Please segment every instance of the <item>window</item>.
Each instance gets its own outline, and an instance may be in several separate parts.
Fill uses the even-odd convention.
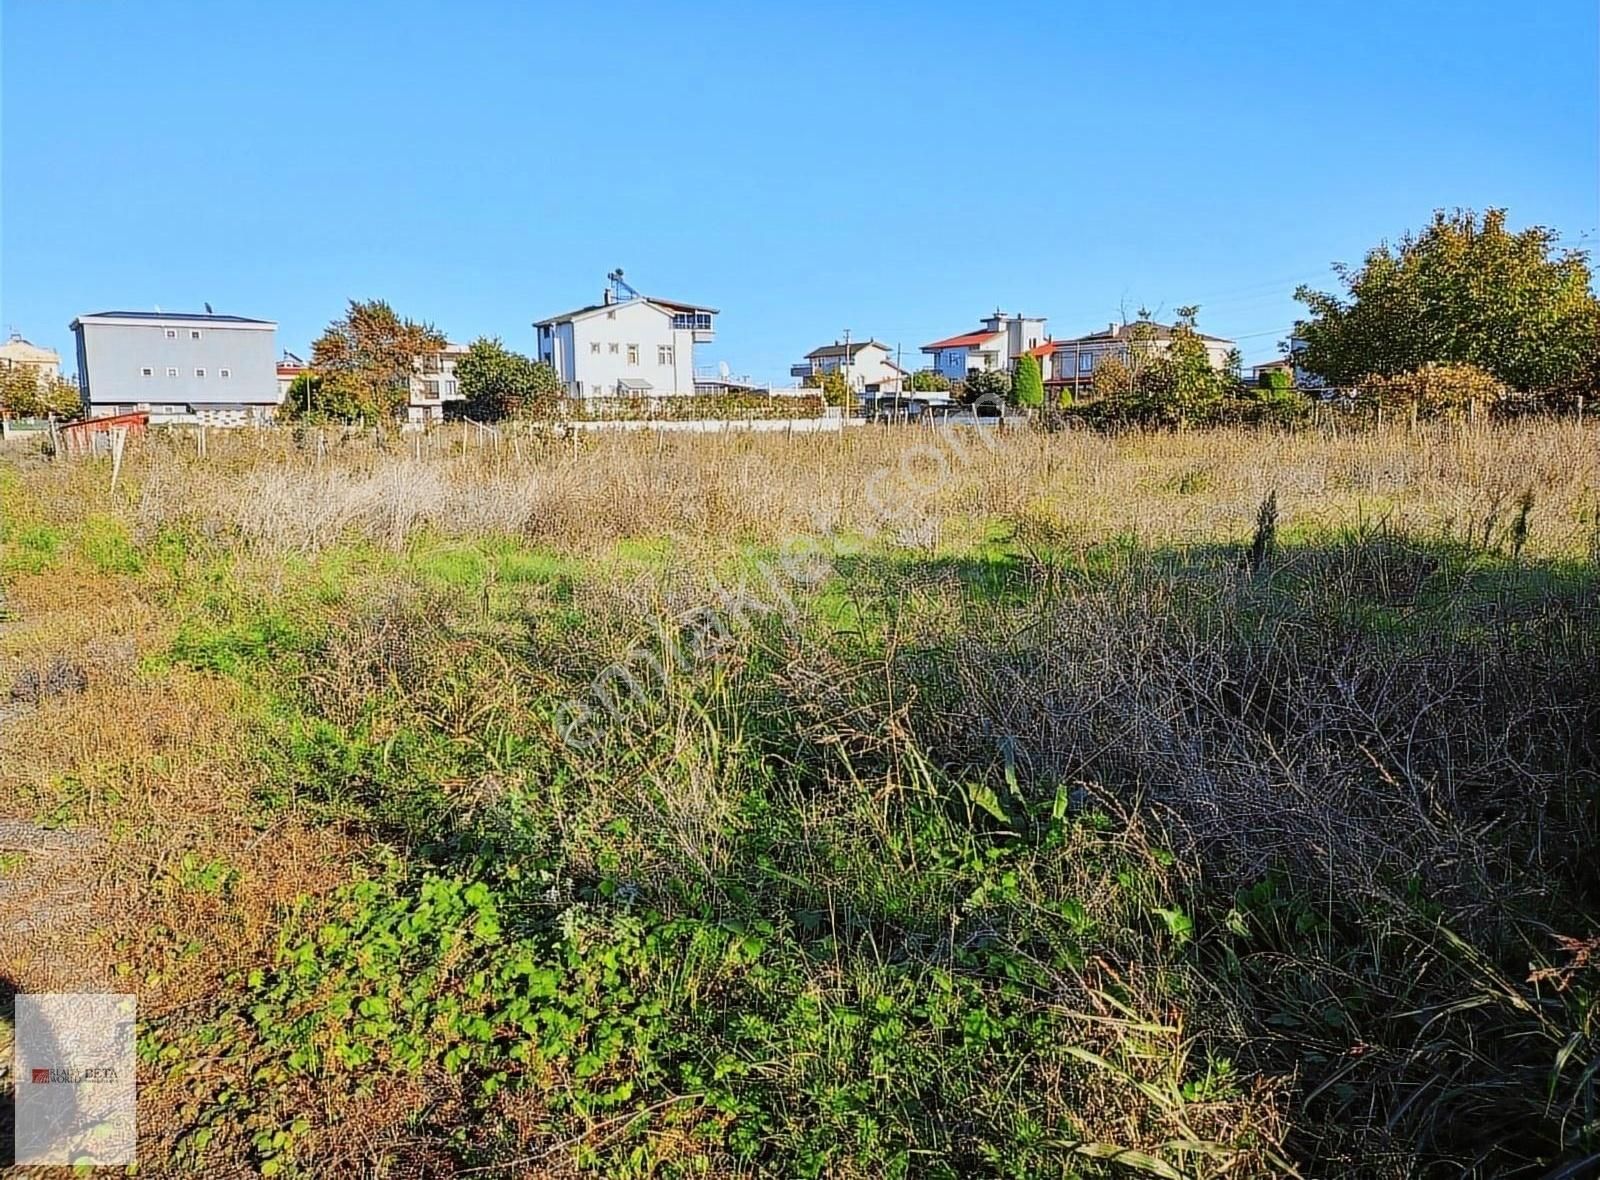
[[[446,380],[443,384],[443,393],[445,397],[452,398],[456,396],[457,390],[457,383],[453,380]]]
[[[427,397],[435,399],[439,398],[440,394],[440,381],[431,379],[424,382],[424,389]]]
[[[658,364],[664,366],[669,366],[673,364],[673,347],[665,344],[658,346]]]
[[[639,362],[639,345],[635,344],[629,344],[627,352],[627,364],[636,366]]]
[[[165,332],[166,339],[177,339],[177,330],[169,328]]]
[[[174,378],[178,377],[178,369],[175,367],[168,367],[166,371],[169,378]]]
[[[229,378],[231,375],[231,370],[226,368],[219,369],[219,376],[222,378]]]
[[[619,352],[619,343],[609,343],[609,353],[614,355]]]
[[[1079,360],[1079,373],[1087,373],[1092,371],[1094,362],[1094,353],[1085,353],[1080,355]]]
[[[143,377],[153,377],[153,369],[150,367],[144,367],[140,370]]]
[[[590,349],[591,354],[598,355],[601,350],[600,342],[591,342]]]
[[[201,331],[193,328],[190,332],[190,338],[196,340],[201,339]]]
[[[204,378],[206,375],[206,369],[197,367],[194,371],[195,378]]]

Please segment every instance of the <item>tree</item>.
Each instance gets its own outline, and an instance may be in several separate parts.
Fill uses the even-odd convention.
[[[1013,386],[1013,397],[1018,406],[1033,408],[1041,408],[1044,403],[1044,388],[1042,374],[1038,360],[1033,355],[1025,354],[1019,359]]]
[[[963,383],[961,400],[970,405],[979,401],[1002,402],[1009,400],[1012,389],[1012,374],[1002,369],[981,369],[970,371]]]
[[[469,416],[482,422],[536,416],[552,407],[563,391],[558,376],[550,366],[504,347],[500,339],[484,337],[472,342],[466,355],[456,362],[455,374]]]
[[[815,388],[819,389],[826,405],[831,406],[845,406],[849,399],[850,389],[842,370],[835,367],[815,378]]]
[[[1334,267],[1347,292],[1343,297],[1299,287],[1295,296],[1311,313],[1294,331],[1305,347],[1296,357],[1304,367],[1336,386],[1358,385],[1365,377],[1404,374],[1430,364],[1471,364],[1519,390],[1542,391],[1564,385],[1591,365],[1600,347],[1600,304],[1591,291],[1587,253],[1579,250],[1556,251],[1557,233],[1538,225],[1514,234],[1506,229],[1505,210],[1491,207],[1480,218],[1470,210],[1436,211],[1431,224],[1418,235],[1406,234],[1394,247],[1385,242],[1369,252],[1360,268]]]
[[[913,373],[910,380],[910,391],[915,392],[948,392],[952,386],[948,377],[936,370],[926,369]]]
[[[321,379],[313,389],[312,414],[375,421],[396,417],[406,407],[418,357],[444,347],[446,337],[431,325],[402,318],[383,300],[350,301],[344,316],[330,324],[313,345],[311,370]]]
[[[1198,306],[1177,308],[1177,323],[1165,335],[1145,311],[1124,333],[1124,348],[1097,361],[1091,381],[1098,406],[1094,417],[1154,425],[1183,425],[1223,420],[1232,412],[1231,399],[1237,390],[1236,353],[1230,356],[1228,369],[1216,368],[1197,327]]]
[[[19,418],[75,418],[81,411],[81,400],[78,386],[55,375],[41,374],[28,366],[0,366],[0,415]]]

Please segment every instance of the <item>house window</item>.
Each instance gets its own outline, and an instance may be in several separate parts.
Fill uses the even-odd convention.
[[[201,339],[201,331],[193,329],[190,332],[190,338],[196,340]]]
[[[176,329],[169,329],[171,328],[165,330],[165,335],[167,339],[177,339],[177,333]]]
[[[203,368],[195,368],[194,374],[196,378],[204,378],[206,375],[206,370]]]
[[[636,366],[639,362],[639,345],[635,344],[629,344],[627,352],[627,364]]]
[[[456,396],[457,388],[457,383],[453,380],[448,380],[443,383],[443,388],[444,396],[448,398],[452,398]]]
[[[590,349],[591,354],[598,355],[601,350],[600,342],[591,342]]]
[[[175,367],[168,367],[166,371],[169,378],[174,378],[178,377],[178,369]]]
[[[425,393],[427,397],[437,399],[440,395],[440,383],[436,380],[426,380],[424,384]]]
[[[231,375],[231,369],[224,368],[219,370],[219,376],[222,378],[229,378]]]
[[[614,355],[619,353],[619,343],[609,343],[609,353]]]
[[[669,366],[673,364],[673,347],[665,344],[658,347],[658,364],[665,366]]]
[[[1079,372],[1084,373],[1092,372],[1094,361],[1094,353],[1085,353],[1080,355],[1079,360]]]
[[[140,370],[143,377],[153,377],[153,369],[150,367],[144,367]]]

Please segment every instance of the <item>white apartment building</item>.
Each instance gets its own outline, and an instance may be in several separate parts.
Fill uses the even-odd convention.
[[[641,295],[623,280],[621,270],[613,272],[600,302],[536,322],[538,359],[552,366],[570,397],[636,396],[641,397],[692,394],[695,390],[694,345],[712,341],[717,309]]]
[[[455,375],[456,362],[468,352],[468,346],[456,343],[447,343],[442,349],[417,356],[414,360],[406,414],[406,424],[425,426],[443,421],[445,403],[463,400]]]

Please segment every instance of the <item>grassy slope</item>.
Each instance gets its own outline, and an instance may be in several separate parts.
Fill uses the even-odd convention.
[[[204,467],[155,449],[113,497],[94,468],[2,467],[7,669],[88,664],[87,690],[49,698],[1,731],[8,816],[103,835],[90,907],[31,939],[0,970],[25,989],[101,972],[142,997],[146,1156],[181,1171],[243,1162],[273,1173],[374,1169],[399,1157],[445,1171],[875,1175],[1414,1173],[1432,1164],[1505,1172],[1595,1151],[1592,1013],[1597,683],[1593,437],[1536,426],[1480,438],[1035,440],[909,456],[888,442],[597,440],[587,455],[437,453],[419,466],[364,452],[323,467],[285,453],[226,456]],[[593,678],[621,657],[642,685],[579,749],[558,740],[567,698],[598,704]],[[1242,563],[1264,489],[1284,498],[1276,548],[1258,570]],[[736,611],[736,585],[768,609]]]

